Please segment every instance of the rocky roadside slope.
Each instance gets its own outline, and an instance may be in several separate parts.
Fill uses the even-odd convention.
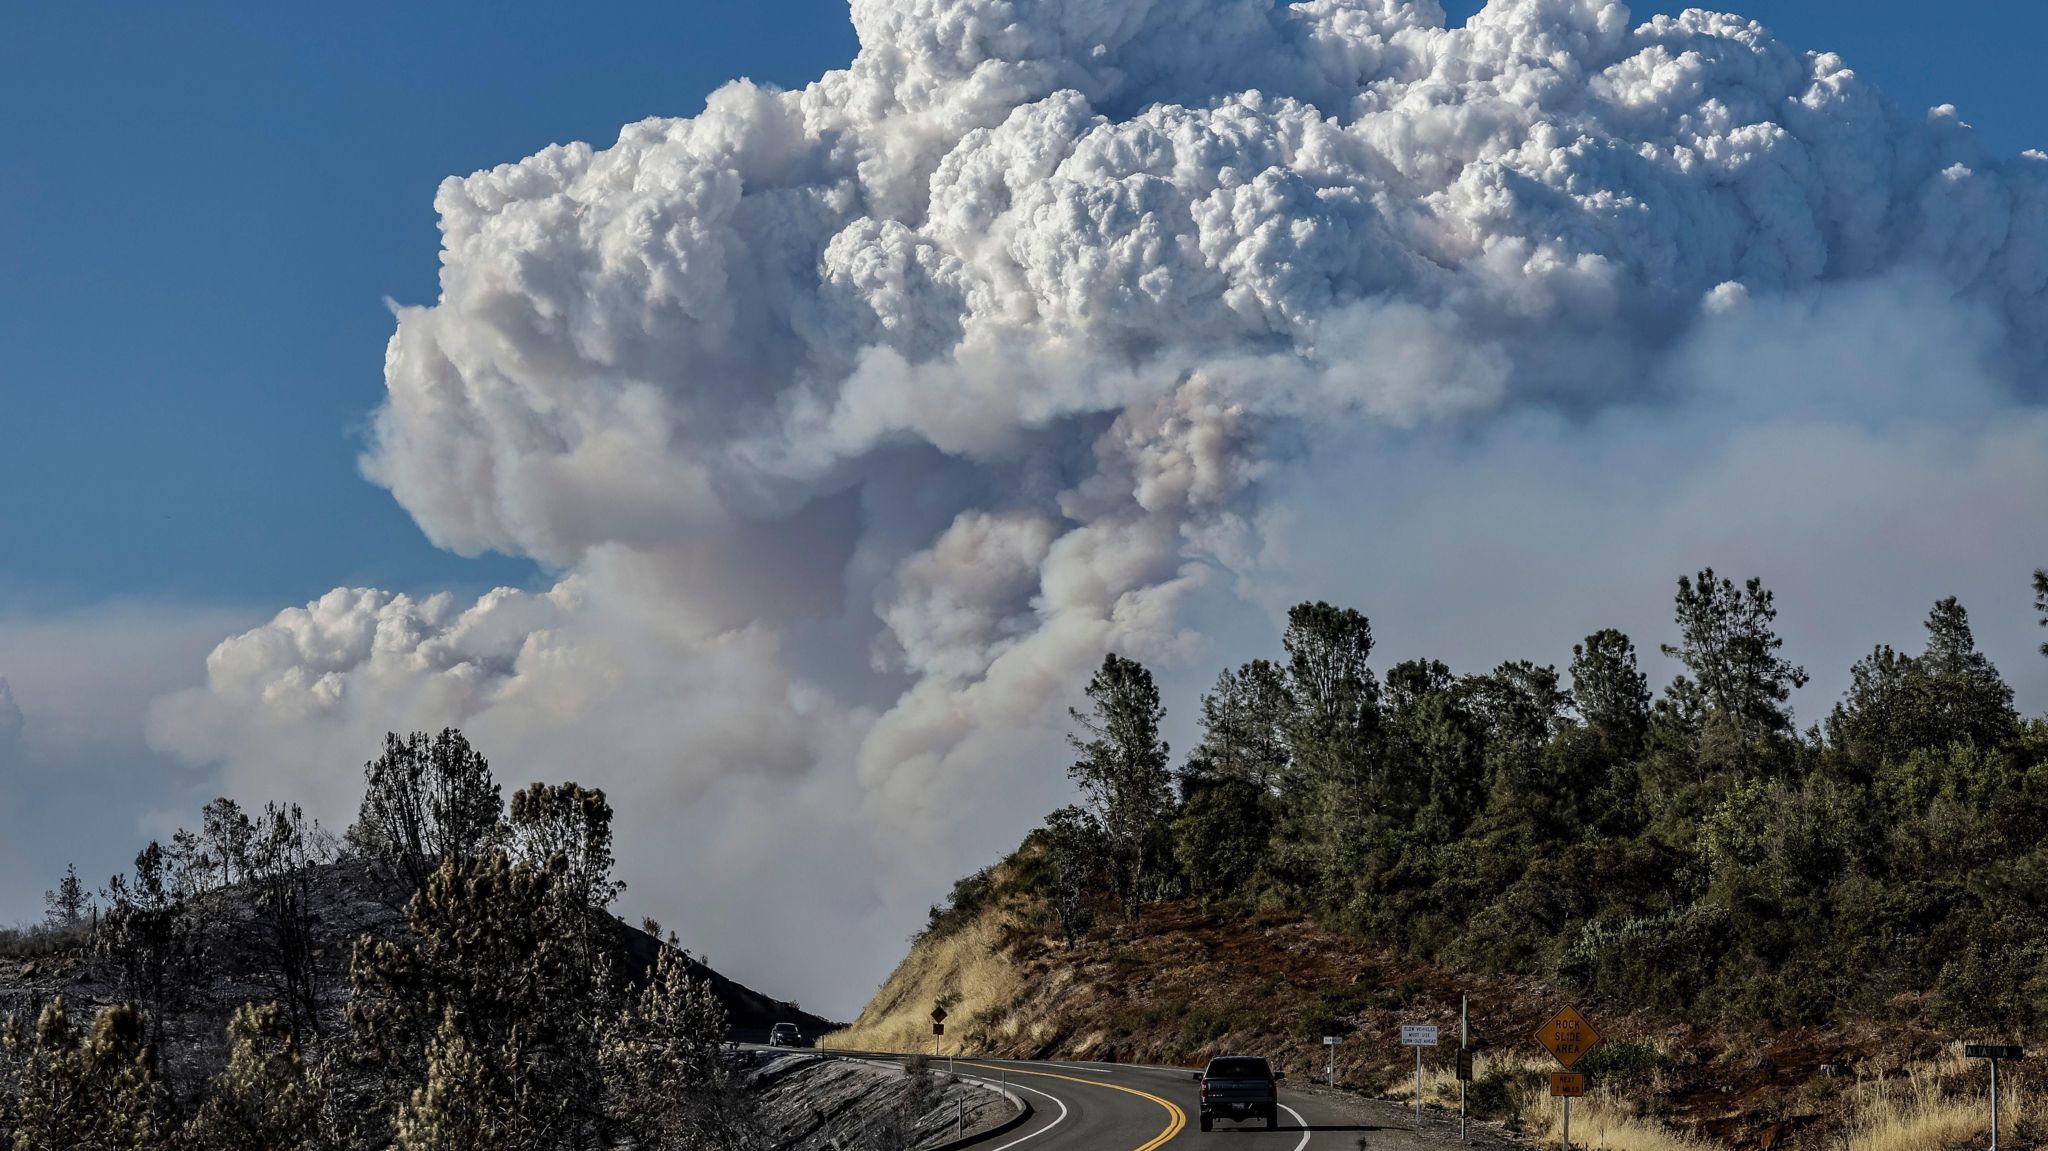
[[[1017,1106],[996,1091],[949,1075],[944,1062],[914,1058],[894,1062],[801,1053],[759,1053],[746,1074],[745,1084],[761,1108],[760,1115],[776,1146],[784,1151],[835,1151],[888,1146],[914,1151],[928,1151],[1003,1125],[1017,1115]]]

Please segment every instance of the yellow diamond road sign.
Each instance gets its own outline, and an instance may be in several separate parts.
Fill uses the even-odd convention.
[[[1567,1006],[1555,1015],[1538,1030],[1537,1039],[1566,1069],[1570,1069],[1583,1055],[1599,1043],[1600,1037],[1591,1026],[1573,1007]]]

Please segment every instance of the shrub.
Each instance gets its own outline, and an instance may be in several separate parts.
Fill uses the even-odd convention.
[[[1653,1045],[1641,1040],[1605,1041],[1582,1057],[1573,1069],[1584,1073],[1592,1080],[1619,1087],[1632,1086],[1646,1081],[1658,1070],[1666,1066],[1669,1060]]]
[[[949,935],[964,927],[992,902],[995,890],[992,868],[984,868],[956,881],[946,902],[930,907],[927,926],[913,938],[918,939]]]

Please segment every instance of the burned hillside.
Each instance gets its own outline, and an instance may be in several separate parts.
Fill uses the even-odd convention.
[[[529,785],[504,803],[486,760],[455,731],[390,738],[382,755],[365,766],[366,791],[356,823],[337,837],[289,805],[271,804],[253,818],[228,799],[207,805],[199,830],[146,846],[129,872],[91,893],[71,874],[51,893],[49,921],[0,945],[0,1017],[8,1020],[0,1063],[0,1137],[35,1139],[37,1130],[78,1127],[141,1149],[208,1137],[218,1123],[267,1125],[259,1147],[447,1147],[446,1122],[478,1122],[477,1137],[532,1146],[591,1146],[688,1127],[709,1146],[755,1147],[758,1137],[722,1049],[786,1020],[815,1035],[831,1024],[714,972],[668,938],[625,924],[609,910],[622,887],[611,878],[610,808],[602,793],[570,783]],[[255,1099],[300,1100],[292,1113],[245,1114]]]

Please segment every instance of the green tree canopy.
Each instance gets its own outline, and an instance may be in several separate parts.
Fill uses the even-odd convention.
[[[1090,704],[1088,710],[1069,709],[1078,730],[1068,737],[1078,756],[1067,773],[1078,784],[1117,864],[1117,882],[1129,913],[1134,914],[1147,867],[1172,805],[1169,748],[1158,732],[1165,713],[1150,671],[1137,662],[1110,653],[1084,690]]]

